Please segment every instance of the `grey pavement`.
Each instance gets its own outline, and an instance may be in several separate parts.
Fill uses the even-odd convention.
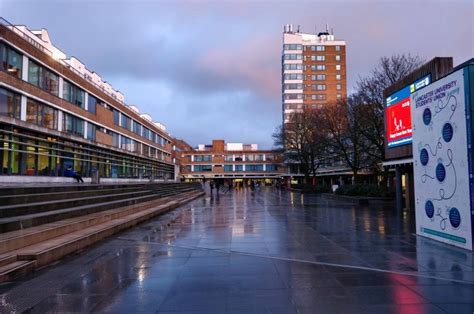
[[[414,219],[410,213],[405,212],[398,216],[392,206],[380,204],[362,207],[320,197],[263,188],[257,191],[242,190],[201,198],[156,219],[119,234],[22,279],[0,285],[0,311],[41,313],[52,312],[167,313],[474,313],[474,254],[470,252],[414,235]]]

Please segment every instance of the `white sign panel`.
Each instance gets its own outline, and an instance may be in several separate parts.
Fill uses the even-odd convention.
[[[467,249],[472,250],[472,219],[469,181],[468,142],[466,119],[467,114],[466,109],[463,71],[462,69],[412,94],[413,144],[414,171],[416,206],[416,220],[417,234]]]

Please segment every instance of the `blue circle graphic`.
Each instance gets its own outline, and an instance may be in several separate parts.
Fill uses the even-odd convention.
[[[460,213],[458,209],[454,207],[450,209],[449,214],[449,220],[451,224],[454,228],[458,228],[460,226],[461,220]]]
[[[446,170],[443,164],[441,163],[439,163],[436,168],[436,178],[437,178],[439,182],[443,182],[446,176]]]
[[[420,160],[422,165],[425,166],[428,164],[429,158],[428,151],[426,149],[422,149],[420,152]]]
[[[426,108],[423,112],[423,121],[425,125],[429,125],[431,121],[432,116],[431,111],[429,108]]]
[[[453,136],[453,128],[451,124],[449,123],[445,123],[442,130],[442,136],[445,142],[450,142]]]
[[[428,200],[425,204],[425,210],[426,214],[429,218],[433,218],[434,214],[434,206],[432,201]]]

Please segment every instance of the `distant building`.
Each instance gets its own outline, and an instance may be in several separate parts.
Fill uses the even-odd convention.
[[[174,165],[172,161],[172,139],[162,124],[153,121],[149,115],[140,113],[137,107],[126,105],[122,94],[76,58],[72,57],[68,58],[60,49],[54,46],[47,31],[43,29],[38,31],[30,30],[24,26],[13,26],[4,20],[0,20],[0,163],[0,182],[55,182],[64,181],[63,175],[66,169],[71,167],[87,178],[97,170],[102,178],[113,181],[152,178],[159,179],[174,179]]]
[[[300,33],[298,28],[296,31],[290,23],[284,27],[283,39],[282,62],[282,115],[283,123],[287,123],[291,114],[300,111],[304,108],[320,108],[328,103],[333,103],[347,96],[346,69],[346,42],[338,39],[328,30],[315,34]]]
[[[257,144],[227,143],[223,140],[213,140],[212,145],[200,145],[195,149],[181,152],[181,178],[189,180],[198,179],[224,178],[229,179],[278,179],[286,172],[286,168],[282,165],[282,157],[280,153],[270,150],[259,150]]]

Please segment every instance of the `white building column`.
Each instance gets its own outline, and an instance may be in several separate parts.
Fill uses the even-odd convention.
[[[27,81],[28,81],[29,65],[29,59],[28,57],[23,55],[22,64],[22,80]]]
[[[63,125],[64,115],[63,111],[59,110],[58,113],[58,131],[63,131]]]
[[[88,94],[88,92],[85,91],[84,94],[85,99],[84,100],[84,108],[87,112],[88,110],[88,97],[89,99]]]
[[[86,139],[87,139],[87,135],[88,125],[89,124],[86,120],[84,123],[84,133],[83,137]]]
[[[58,96],[59,98],[63,99],[63,93],[64,79],[60,76],[59,75],[58,89],[59,87]]]
[[[21,95],[20,110],[20,118],[22,121],[26,121],[27,111],[27,97],[23,95]]]
[[[263,171],[266,171],[266,164],[263,164]]]

